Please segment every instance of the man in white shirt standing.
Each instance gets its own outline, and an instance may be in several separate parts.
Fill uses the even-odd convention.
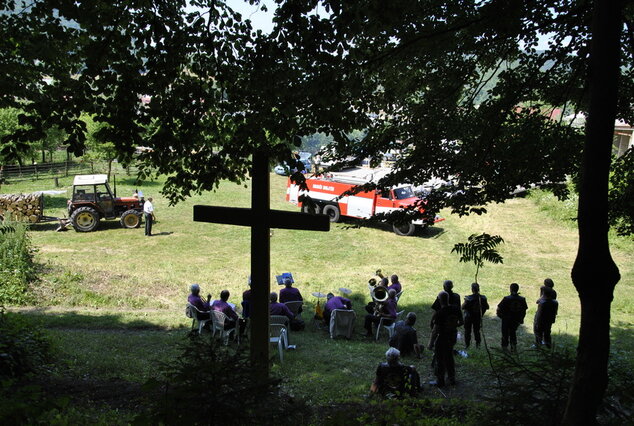
[[[151,236],[152,224],[155,219],[153,204],[152,205],[153,197],[148,197],[144,204],[143,211],[144,211],[145,227],[145,236]]]

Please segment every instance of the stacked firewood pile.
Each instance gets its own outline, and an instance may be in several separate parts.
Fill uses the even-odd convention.
[[[33,223],[37,222],[41,217],[43,213],[43,195],[40,193],[33,193],[29,194],[0,194],[0,217],[8,219]]]

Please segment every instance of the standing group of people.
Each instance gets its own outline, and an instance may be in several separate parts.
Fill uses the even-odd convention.
[[[453,291],[453,282],[448,280],[443,283],[443,288],[432,305],[434,312],[431,321],[431,336],[428,346],[433,352],[433,363],[437,386],[442,387],[447,383],[455,384],[454,348],[457,341],[458,328],[464,325],[465,347],[470,348],[472,334],[477,348],[481,345],[482,320],[486,311],[490,309],[486,296],[480,294],[480,287],[476,282],[471,285],[472,294],[465,297],[462,305],[460,295]],[[517,351],[517,330],[524,321],[528,307],[525,297],[519,295],[519,285],[513,282],[510,286],[510,294],[504,297],[497,306],[496,314],[501,320],[502,339],[501,344],[503,350]],[[535,337],[535,348],[543,345],[550,348],[552,343],[551,334],[552,325],[555,321],[558,310],[557,296],[552,279],[546,278],[541,288],[533,325]],[[405,355],[411,353],[419,357],[422,351],[422,345],[418,344],[416,331],[413,327],[416,320],[416,313],[410,312],[404,321],[399,321],[395,326],[395,331],[389,342],[390,346],[398,349],[400,354]]]

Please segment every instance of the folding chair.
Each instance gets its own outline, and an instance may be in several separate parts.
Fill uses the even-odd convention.
[[[356,314],[353,310],[336,309],[331,312],[329,328],[331,340],[338,336],[343,336],[348,339],[352,338],[356,318]]]
[[[209,311],[201,311],[193,305],[189,303],[186,304],[186,309],[185,313],[188,318],[192,318],[192,330],[195,329],[196,322],[198,322],[198,329],[200,335],[204,326],[207,322],[211,321],[212,318],[200,319],[201,314],[205,313],[209,313]]]
[[[388,332],[388,340],[393,335],[395,327],[396,322],[400,320],[401,317],[404,312],[404,310],[399,312],[398,311],[396,318],[388,325],[384,324],[384,320],[385,322],[389,321],[389,319],[382,317],[381,318],[377,328],[375,340],[378,340],[380,335],[381,327],[385,328]]]
[[[270,324],[269,329],[269,339],[270,343],[277,344],[280,358],[280,362],[283,362],[283,353],[288,345],[287,331],[285,327],[281,324]]]
[[[225,345],[228,345],[229,335],[234,332],[234,336],[238,336],[237,339],[239,344],[239,338],[237,330],[238,323],[236,323],[233,328],[225,330],[225,321],[227,320],[227,316],[223,312],[219,311],[211,310],[211,316],[213,325],[212,328],[212,337],[215,337],[216,331],[220,331],[220,337]]]
[[[293,317],[301,316],[301,314],[299,311],[302,306],[303,306],[303,302],[301,301],[288,301],[290,302],[285,302],[285,304],[293,314],[295,316]]]

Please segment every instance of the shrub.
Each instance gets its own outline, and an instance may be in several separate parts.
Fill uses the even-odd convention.
[[[18,379],[24,376],[28,373],[35,371],[48,357],[49,345],[40,327],[24,316],[15,314],[7,314],[2,306],[0,308],[0,382],[9,379]]]
[[[491,404],[489,409],[479,412],[480,423],[487,424],[512,425],[518,424],[529,425],[559,425],[562,419],[572,381],[575,362],[575,350],[568,347],[559,347],[552,350],[540,349],[526,351],[517,356],[501,351],[493,357],[494,379],[498,383],[497,393],[494,397],[486,398]],[[602,424],[632,424],[634,420],[632,416],[632,405],[634,401],[634,393],[630,387],[633,377],[626,360],[612,354],[609,370],[610,382],[598,414]]]
[[[235,350],[203,339],[195,332],[189,334],[188,341],[181,346],[182,354],[172,362],[162,363],[159,367],[160,377],[148,381],[143,388],[149,393],[149,410],[136,418],[134,424],[249,424],[256,418],[262,424],[304,424],[308,415],[308,409],[304,403],[281,392],[279,379],[268,379],[264,381],[257,381],[246,352],[242,348]]]
[[[30,239],[25,225],[21,223],[16,223],[9,225],[0,224],[0,226],[3,230],[0,234],[0,304],[4,305],[9,304],[19,305],[28,303],[31,299],[28,290],[28,285],[36,276],[33,258],[34,249],[32,248]]]

